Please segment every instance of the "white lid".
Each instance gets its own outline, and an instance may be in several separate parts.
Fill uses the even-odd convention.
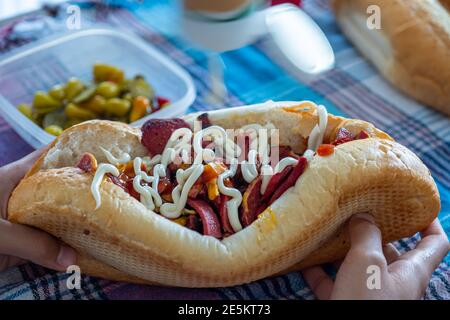
[[[329,70],[334,66],[335,58],[332,48],[322,30],[311,18],[298,7],[291,4],[282,4],[252,13],[239,19],[228,21],[213,21],[193,19],[188,15],[181,15],[181,29],[185,37],[202,47],[213,51],[220,52],[237,49],[250,44],[263,35],[270,34],[274,42],[287,59],[302,72],[309,74],[317,74]]]
[[[327,38],[318,25],[305,13],[296,6],[289,4],[285,4],[272,7],[266,11],[265,17],[267,29],[276,44],[290,62],[301,71],[308,74],[317,74],[328,70],[334,67],[335,59],[333,50]]]

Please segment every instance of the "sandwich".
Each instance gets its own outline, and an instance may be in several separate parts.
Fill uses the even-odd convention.
[[[122,123],[100,120],[87,121],[67,129],[49,146],[14,191],[9,201],[8,220],[42,229],[61,239],[79,252],[78,264],[82,273],[110,279],[185,287],[215,287],[236,285],[326,262],[330,262],[344,257],[349,247],[346,223],[354,213],[370,213],[382,232],[383,241],[388,242],[412,235],[426,227],[435,219],[440,209],[439,193],[428,169],[416,155],[368,122],[330,115],[324,106],[307,101],[297,102],[269,102],[261,104],[193,114],[174,119],[149,119],[140,129]]]

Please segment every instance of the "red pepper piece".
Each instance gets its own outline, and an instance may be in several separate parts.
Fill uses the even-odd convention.
[[[344,143],[349,142],[354,140],[354,137],[352,133],[346,129],[344,128],[340,128],[333,143],[332,144],[336,146]]]
[[[262,200],[265,201],[269,200],[279,186],[289,174],[291,171],[293,167],[288,165],[285,169],[278,173],[272,176],[270,179],[266,189],[262,197]]]
[[[84,153],[81,158],[78,164],[77,163],[77,167],[84,171],[84,172],[89,173],[95,172],[97,168],[97,162],[94,156],[90,153]]]
[[[158,95],[157,100],[158,108],[161,108],[170,103],[170,100],[166,98],[159,96]]]
[[[218,218],[216,214],[211,207],[206,201],[198,199],[188,199],[187,201],[188,205],[194,209],[197,212],[201,219],[203,228],[203,235],[208,235],[217,238],[222,238],[222,233],[220,223]]]
[[[229,199],[229,197],[225,195],[221,194],[220,197],[219,210],[219,214],[221,223],[224,233],[228,234],[229,235],[234,233],[234,231],[231,225],[228,217],[227,202]]]
[[[318,147],[317,152],[318,155],[324,157],[329,156],[334,153],[334,151],[335,145],[331,144],[323,144]]]
[[[244,193],[242,202],[241,219],[242,225],[246,226],[250,225],[257,217],[258,213],[258,209],[262,204],[262,202],[260,190],[262,182],[262,177],[260,176],[252,181]]]
[[[161,194],[169,192],[173,189],[170,180],[166,177],[161,177],[158,184],[158,193]]]
[[[304,171],[306,167],[307,163],[307,161],[305,157],[300,157],[297,164],[289,175],[278,188],[272,196],[268,204],[269,205],[270,205],[276,200],[288,189],[295,184],[297,180]]]

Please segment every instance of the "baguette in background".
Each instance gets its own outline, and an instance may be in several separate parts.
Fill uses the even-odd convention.
[[[334,8],[338,24],[349,39],[379,70],[386,78],[401,90],[419,101],[450,116],[450,0],[431,1],[421,0],[334,0]],[[372,5],[378,5],[381,10],[381,30],[367,28],[367,8]]]

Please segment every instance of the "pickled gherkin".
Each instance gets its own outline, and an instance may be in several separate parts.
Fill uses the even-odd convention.
[[[47,127],[45,127],[45,130],[46,132],[55,136],[59,136],[63,131],[64,130],[60,127],[56,125],[51,125]]]
[[[127,81],[126,85],[124,85],[124,90],[131,94],[132,97],[135,98],[139,96],[143,96],[146,97],[151,100],[154,96],[154,92],[153,89],[143,76],[136,76],[134,79]]]
[[[99,84],[96,89],[95,93],[102,96],[107,99],[112,98],[118,97],[120,93],[120,89],[118,85],[113,82],[109,81],[104,81]]]
[[[161,107],[159,101],[168,101],[156,95],[150,83],[141,75],[137,75],[131,78],[126,78],[124,71],[117,67],[103,63],[96,63],[92,69],[92,82],[83,82],[80,78],[73,77],[53,86],[46,91],[36,91],[31,104],[22,103],[17,106],[18,111],[49,133],[56,136],[60,134],[63,130],[81,122],[93,119],[104,119],[129,123],[134,122],[156,111]]]
[[[84,109],[73,103],[69,103],[65,108],[65,112],[66,116],[70,119],[81,119],[86,120],[95,119],[96,117],[95,112],[94,114],[91,110]]]
[[[129,111],[131,107],[131,103],[128,100],[116,98],[113,98],[106,101],[106,105],[105,106],[106,112],[112,116],[122,117],[126,115]]]
[[[76,78],[71,78],[67,83],[65,87],[65,95],[68,101],[71,101],[83,91],[85,86],[84,85],[82,81]]]
[[[84,102],[88,100],[95,95],[97,88],[96,86],[90,86],[82,91],[74,98],[72,102],[79,104]]]
[[[42,91],[39,91],[35,93],[35,94],[33,102],[33,106],[35,109],[48,110],[47,112],[53,111],[61,107],[62,106],[61,102],[60,102],[56,100],[46,93]]]
[[[98,115],[102,115],[105,111],[106,99],[100,95],[96,95],[92,97],[92,98],[85,102],[80,105],[83,108],[91,111],[97,114]]]
[[[111,81],[116,83],[118,84],[122,83],[125,79],[125,76],[123,71],[118,68],[114,66],[109,65],[100,63],[98,63],[94,65],[93,69],[93,73],[95,82]]]
[[[60,85],[54,85],[48,92],[48,93],[52,98],[56,100],[61,101],[65,99],[65,90],[64,86]]]

